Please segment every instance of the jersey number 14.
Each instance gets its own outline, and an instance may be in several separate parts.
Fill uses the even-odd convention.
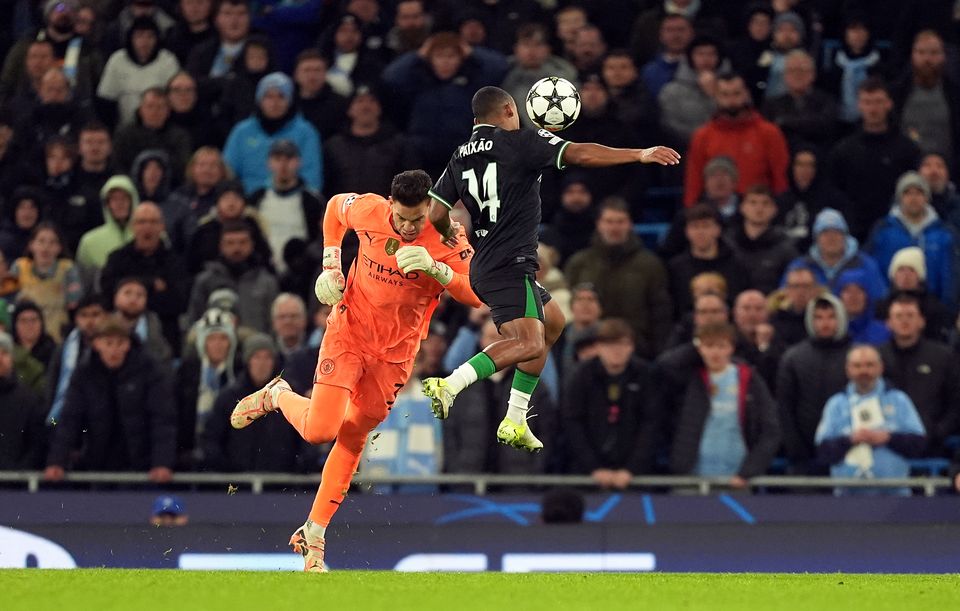
[[[476,173],[474,169],[464,170],[461,178],[467,181],[467,190],[479,207],[481,213],[487,208],[490,223],[496,223],[500,204],[497,182],[497,166],[495,162],[489,162],[483,172],[482,179],[483,196],[481,196],[480,187]]]

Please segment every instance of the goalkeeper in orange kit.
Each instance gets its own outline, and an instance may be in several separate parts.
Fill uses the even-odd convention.
[[[270,412],[278,409],[307,442],[318,444],[337,439],[324,465],[320,486],[307,521],[291,536],[290,545],[305,558],[305,571],[324,572],[324,537],[326,528],[344,498],[370,432],[387,417],[395,399],[412,372],[414,360],[443,290],[447,290],[460,302],[479,308],[480,302],[469,286],[468,271],[473,252],[461,228],[456,239],[444,240],[428,221],[431,179],[424,171],[412,170],[394,176],[389,200],[374,194],[340,194],[328,201],[323,223],[323,270],[316,283],[317,299],[333,307],[320,350],[312,397],[298,396],[280,376],[239,402],[230,419],[234,428],[242,428]],[[341,271],[340,244],[347,229],[355,230],[361,247],[347,279]]]

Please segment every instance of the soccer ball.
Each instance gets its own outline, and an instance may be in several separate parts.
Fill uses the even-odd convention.
[[[547,77],[535,83],[528,92],[526,99],[526,108],[528,116],[535,125],[552,132],[560,131],[569,127],[576,121],[581,109],[581,102],[579,93],[574,85],[567,80],[559,77]]]

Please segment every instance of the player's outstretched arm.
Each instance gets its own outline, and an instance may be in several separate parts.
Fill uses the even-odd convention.
[[[434,199],[431,203],[428,217],[431,223],[437,231],[443,238],[443,242],[449,246],[453,247],[456,243],[456,237],[459,226],[450,219],[449,209],[444,204]]]
[[[674,150],[665,146],[657,146],[641,149],[633,149],[613,148],[594,143],[578,143],[570,142],[563,151],[563,163],[585,167],[604,167],[637,162],[642,163],[657,163],[661,165],[679,165],[680,155]]]
[[[342,300],[345,283],[345,278],[342,271],[341,254],[341,248],[342,240],[348,228],[341,218],[343,212],[342,208],[345,201],[340,195],[329,200],[324,215],[323,226],[324,248],[323,252],[322,271],[315,282],[315,294],[321,303],[332,306]]]

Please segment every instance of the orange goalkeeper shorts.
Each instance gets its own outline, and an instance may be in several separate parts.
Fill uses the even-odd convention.
[[[320,351],[313,384],[326,384],[345,388],[351,391],[351,400],[365,416],[381,421],[385,420],[391,410],[397,396],[412,374],[415,356],[402,363],[389,363],[347,345],[333,337],[325,336]]]

